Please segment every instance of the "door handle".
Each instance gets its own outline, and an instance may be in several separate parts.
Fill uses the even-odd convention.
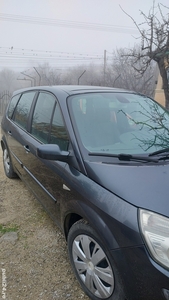
[[[28,154],[29,151],[30,152],[29,146],[27,145],[25,145],[24,148]]]
[[[8,133],[11,137],[12,134],[11,131],[8,131]]]

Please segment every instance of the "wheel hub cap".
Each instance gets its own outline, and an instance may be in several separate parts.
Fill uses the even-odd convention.
[[[90,292],[95,296],[101,299],[109,298],[112,294],[114,289],[114,277],[112,269],[109,261],[105,253],[101,247],[94,239],[87,235],[82,234],[76,237],[73,243],[72,252],[74,264],[79,278]]]
[[[92,272],[94,270],[94,266],[92,262],[90,260],[87,265],[88,265],[88,267]]]

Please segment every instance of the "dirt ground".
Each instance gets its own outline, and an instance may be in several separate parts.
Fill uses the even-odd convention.
[[[69,262],[66,243],[62,234],[58,228],[54,224],[43,209],[41,205],[27,189],[20,179],[15,179],[11,180],[5,177],[2,161],[2,152],[0,148],[0,299],[13,300],[24,300],[28,299],[33,300],[48,300],[57,299],[62,300],[66,299],[71,300],[76,300],[81,299],[85,300],[89,299],[82,291],[72,272]]]

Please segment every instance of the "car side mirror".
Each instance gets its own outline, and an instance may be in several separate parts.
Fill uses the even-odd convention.
[[[67,151],[61,151],[59,146],[56,144],[43,144],[38,147],[36,153],[37,151],[37,156],[40,158],[48,160],[57,160],[65,162],[68,162],[69,152]]]

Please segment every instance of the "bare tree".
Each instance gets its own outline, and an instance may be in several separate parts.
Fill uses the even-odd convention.
[[[0,90],[2,91],[6,90],[10,92],[14,92],[13,91],[16,87],[17,84],[16,79],[17,81],[17,76],[15,72],[9,69],[6,68],[4,69],[0,72]]]
[[[78,84],[78,79],[82,73],[83,73],[86,68],[86,66],[82,65],[78,66],[71,67],[65,70],[65,71],[62,78],[63,82],[63,84],[74,85]],[[80,84],[84,84],[84,79],[86,75],[85,73],[84,75],[81,79]]]
[[[43,64],[39,64],[38,67],[32,69],[32,71],[35,78],[36,76],[36,81],[39,82],[39,85],[56,85],[61,84],[61,79],[60,70],[53,68],[48,64],[50,63],[45,63]]]
[[[62,78],[63,80],[63,84],[70,84],[91,85],[95,85],[99,86],[104,85],[104,81],[102,71],[102,66],[98,65],[91,64],[89,65],[81,65],[74,67],[68,69],[65,73]],[[80,77],[81,75],[81,74],[84,76]],[[80,78],[80,81],[78,79]]]
[[[128,50],[124,49],[125,48],[121,48],[116,50],[113,52],[113,57],[111,65],[110,64],[107,68],[106,75],[106,85],[111,86],[119,88],[123,88],[145,94],[152,97],[154,94],[155,78],[156,80],[155,71],[155,63],[150,63],[143,75],[144,76],[138,76],[138,73],[132,66],[134,62],[135,58],[128,56]],[[137,62],[137,68],[141,68],[143,63],[141,59]],[[136,46],[133,48],[137,48],[140,46]],[[133,49],[130,51],[134,51]]]
[[[134,18],[127,13],[122,9],[124,13],[130,17],[134,23],[138,30],[140,34],[140,38],[142,42],[142,46],[139,50],[137,49],[129,50],[128,56],[135,58],[133,65],[135,69],[139,74],[143,75],[146,71],[151,62],[153,61],[157,62],[162,79],[164,92],[165,96],[165,105],[168,110],[169,108],[169,87],[167,75],[167,71],[169,68],[169,8],[160,3],[156,5],[154,0],[152,4],[152,8],[149,11],[148,15],[147,15],[141,11],[143,18],[144,22],[138,25]],[[142,63],[140,68],[138,67],[138,63],[142,59]]]

